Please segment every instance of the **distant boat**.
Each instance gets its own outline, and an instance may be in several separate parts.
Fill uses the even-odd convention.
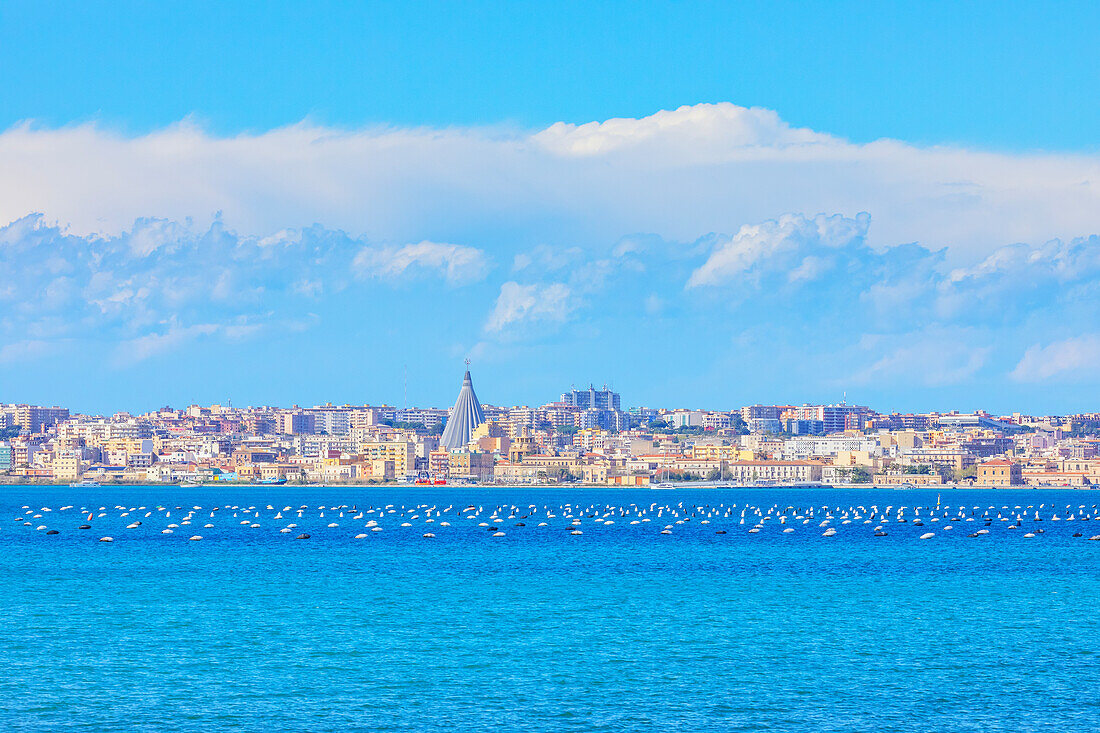
[[[184,481],[179,484],[181,488],[190,488],[201,487],[202,485],[201,483],[193,481]]]
[[[68,484],[70,488],[101,488],[101,484],[95,481],[89,480],[83,480],[79,482],[75,483]]]
[[[674,489],[675,487],[673,484],[665,482],[662,483],[654,484],[649,488],[656,489],[660,489],[665,490],[670,489]]]
[[[256,482],[256,485],[283,485],[287,483],[287,479],[283,478],[270,478],[266,479],[263,479]]]

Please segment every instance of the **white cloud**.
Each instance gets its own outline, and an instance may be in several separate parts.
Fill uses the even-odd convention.
[[[63,227],[48,224],[42,215],[29,215],[0,228],[0,269],[6,276],[0,295],[5,306],[0,313],[0,339],[25,342],[25,348],[10,344],[9,360],[39,341],[59,342],[82,338],[121,344],[125,352],[120,358],[140,361],[216,329],[225,339],[238,340],[252,336],[267,321],[298,319],[301,306],[346,292],[357,274],[391,279],[414,271],[438,275],[455,286],[483,278],[490,264],[481,249],[426,241],[401,247],[383,247],[340,231],[316,226],[259,237],[238,234],[217,221],[205,228],[185,223],[141,219],[117,235],[77,235]]]
[[[862,246],[871,218],[863,213],[853,219],[837,215],[828,216],[821,214],[811,219],[798,214],[787,214],[778,219],[741,227],[735,235],[717,243],[707,260],[692,273],[687,287],[714,286],[748,278],[757,283],[765,275],[780,271],[792,282],[814,279],[831,266],[827,253],[831,250]]]
[[[159,355],[172,351],[202,336],[216,333],[220,327],[214,324],[200,324],[184,327],[173,324],[163,332],[151,333],[120,343],[116,350],[114,362],[118,366],[130,366]]]
[[[560,283],[522,285],[512,280],[502,284],[494,307],[485,324],[485,332],[499,334],[511,329],[541,322],[562,322],[568,317],[573,307],[570,299],[571,291],[567,285]]]
[[[516,254],[513,261],[513,271],[519,272],[530,268],[545,272],[561,270],[583,259],[584,253],[580,247],[553,247],[546,245],[538,245],[530,250]]]
[[[860,362],[870,364],[851,375],[850,381],[856,384],[916,384],[932,387],[960,384],[970,380],[987,362],[992,351],[990,347],[977,343],[973,331],[933,328],[925,331],[887,337],[876,335],[867,335],[862,338],[858,349]]]
[[[238,231],[255,236],[285,228],[304,229],[317,222],[386,242],[459,241],[471,232],[507,235],[536,228],[547,246],[593,246],[633,232],[655,233],[668,240],[693,241],[706,232],[734,232],[747,223],[772,220],[787,212],[872,212],[876,221],[874,248],[915,240],[934,250],[949,246],[952,265],[964,266],[1006,242],[1039,242],[1100,231],[1100,156],[1093,154],[997,153],[950,147],[921,147],[887,139],[860,145],[817,131],[791,127],[773,111],[726,104],[700,104],[643,117],[581,124],[558,123],[540,131],[494,128],[402,129],[393,127],[340,130],[304,123],[269,131],[219,138],[188,122],[132,138],[91,123],[48,130],[24,124],[0,133],[0,220],[13,221],[34,210],[71,225],[73,233],[118,233],[139,218],[206,221],[218,210]],[[157,242],[134,238],[137,251],[149,251]]]
[[[558,153],[572,155],[595,155],[642,146],[670,148],[693,157],[711,156],[720,151],[732,152],[745,147],[777,147],[835,143],[837,139],[803,128],[792,128],[773,111],[761,108],[746,108],[728,103],[682,106],[675,110],[663,110],[642,119],[616,118],[601,122],[591,122],[579,125],[559,122],[533,136],[537,142]]]
[[[417,244],[410,244],[400,247],[364,247],[354,259],[353,265],[360,274],[370,276],[395,279],[408,274],[411,269],[439,270],[449,284],[458,285],[479,281],[485,277],[490,268],[489,260],[482,250],[467,246],[423,241]]]
[[[51,353],[55,347],[53,343],[43,340],[29,339],[8,343],[0,348],[0,364],[8,364],[35,360]]]
[[[1014,380],[1022,382],[1040,382],[1061,376],[1073,378],[1084,376],[1094,376],[1100,361],[1100,335],[1089,334],[1057,341],[1044,346],[1034,345],[1027,349],[1024,355],[1010,374]]]

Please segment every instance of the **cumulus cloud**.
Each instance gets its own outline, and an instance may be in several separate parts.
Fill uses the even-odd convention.
[[[1039,382],[1049,380],[1055,377],[1080,377],[1088,375],[1094,376],[1100,361],[1100,335],[1088,334],[1058,341],[1042,346],[1037,344],[1028,348],[1010,375],[1015,380],[1023,382]]]
[[[0,337],[16,340],[2,358],[7,361],[32,358],[46,353],[45,344],[84,336],[117,342],[126,359],[139,361],[213,332],[226,339],[241,339],[256,334],[266,323],[298,319],[300,305],[348,289],[357,277],[397,278],[433,274],[456,286],[483,278],[489,262],[478,248],[428,242],[398,247],[381,246],[341,231],[315,226],[258,237],[238,234],[216,219],[208,228],[189,223],[141,218],[117,235],[78,235],[34,213],[0,228],[0,265],[7,279],[0,291]]]
[[[521,285],[513,280],[502,284],[495,304],[484,326],[486,332],[492,334],[500,334],[508,329],[531,326],[540,323],[559,323],[567,319],[573,307],[570,288],[562,283],[536,284]]]
[[[819,145],[839,142],[834,138],[805,128],[793,128],[783,121],[775,111],[761,108],[746,108],[728,103],[682,106],[675,110],[663,110],[644,118],[616,118],[601,122],[591,122],[579,125],[559,122],[533,136],[536,141],[549,149],[562,154],[588,156],[641,147],[672,149],[693,159],[725,153],[737,153],[748,147],[765,147],[774,148],[798,145]]]
[[[490,268],[490,264],[484,252],[473,247],[424,241],[417,244],[410,244],[400,247],[365,247],[356,255],[353,264],[357,271],[365,275],[388,278],[399,278],[419,269],[441,271],[448,284],[457,285],[475,282],[484,278]]]
[[[561,270],[583,259],[584,251],[579,247],[555,247],[541,244],[529,250],[515,254],[512,270],[516,272],[532,269],[545,272]]]
[[[863,213],[854,218],[822,214],[812,218],[792,213],[760,224],[744,225],[736,234],[717,243],[706,261],[692,273],[687,287],[711,286],[747,280],[757,284],[769,276],[778,273],[790,281],[814,280],[831,266],[830,250],[849,250],[846,256],[851,257],[851,251],[863,247],[870,220],[869,214]]]

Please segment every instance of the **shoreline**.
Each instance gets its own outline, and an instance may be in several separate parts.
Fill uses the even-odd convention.
[[[413,489],[447,490],[454,489],[518,489],[522,488],[555,489],[601,489],[611,491],[658,491],[693,490],[706,491],[744,489],[807,490],[884,490],[904,492],[915,491],[964,491],[968,490],[1011,491],[1099,491],[1100,487],[1086,486],[1043,486],[1023,485],[1001,486],[975,484],[967,486],[951,485],[901,487],[893,485],[857,484],[701,484],[686,483],[670,486],[621,486],[586,483],[520,484],[474,483],[467,484],[421,485],[410,483],[344,483],[322,484],[307,483],[261,484],[245,482],[224,482],[184,485],[173,483],[145,482],[112,482],[93,487],[74,487],[71,482],[47,481],[12,481],[0,479],[0,490],[8,487],[78,488],[103,489],[116,487],[173,488],[231,488],[272,489],[298,488]]]

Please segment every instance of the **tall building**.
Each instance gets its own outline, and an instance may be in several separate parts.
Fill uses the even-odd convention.
[[[567,405],[581,409],[620,410],[620,395],[606,388],[598,391],[592,385],[586,390],[578,390],[574,389],[567,393],[562,394],[561,401]]]
[[[28,405],[17,405],[15,415],[15,423],[32,433],[37,433],[69,418],[69,412],[68,408],[52,407],[44,407]]]
[[[449,450],[456,450],[462,448],[470,441],[473,430],[485,420],[484,413],[472,386],[470,371],[466,370],[458,397],[449,417],[440,441],[440,446]]]

